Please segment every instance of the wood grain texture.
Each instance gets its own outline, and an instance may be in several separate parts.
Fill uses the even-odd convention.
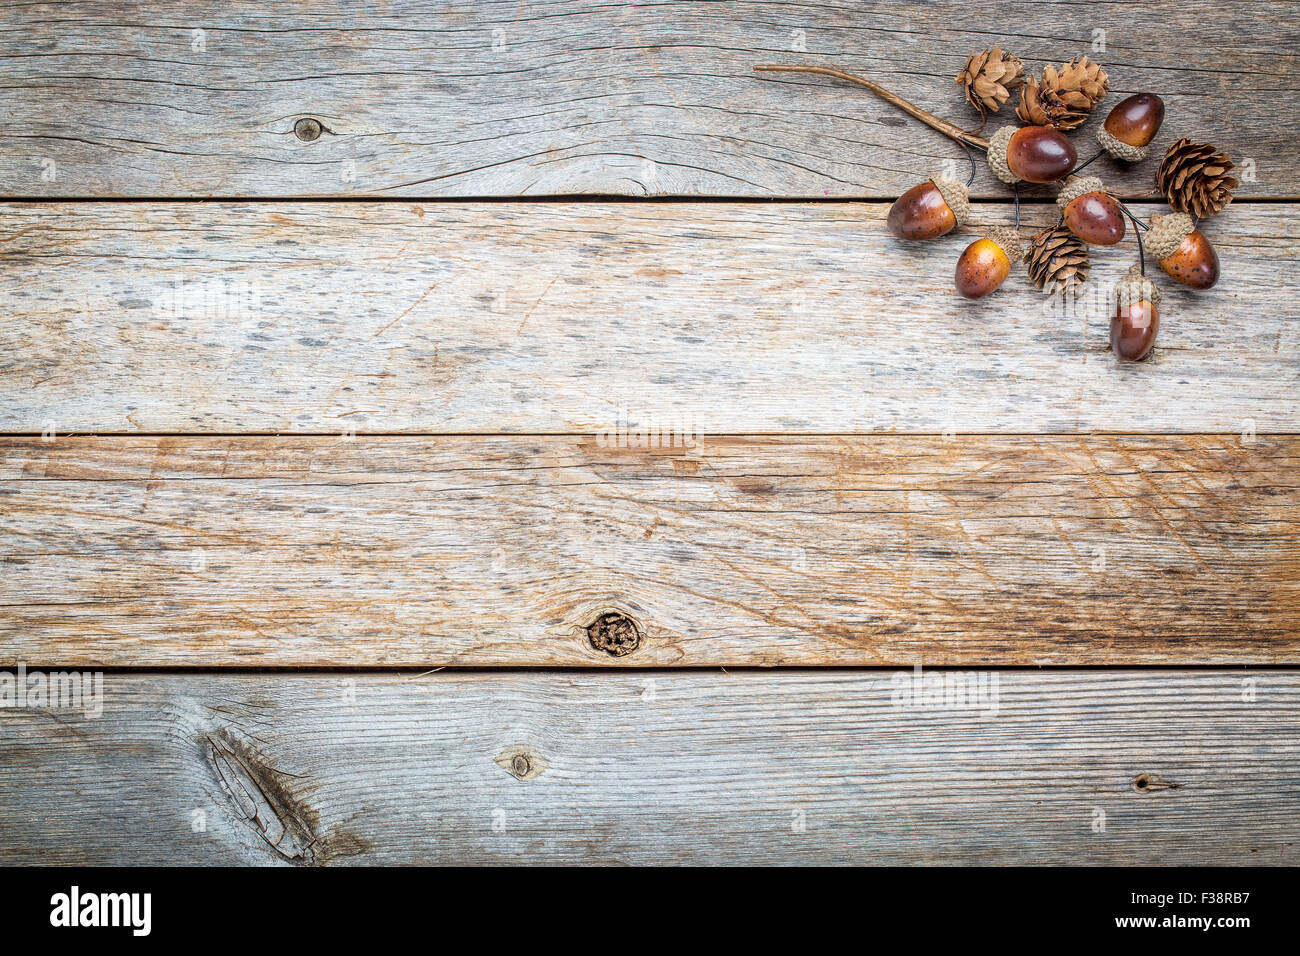
[[[825,4],[761,2],[648,4],[573,2],[389,2],[239,0],[226,3],[101,2],[7,4],[0,12],[0,111],[0,193],[9,196],[269,196],[302,195],[525,196],[548,194],[893,198],[946,161],[966,162],[958,146],[862,91],[808,77],[760,78],[750,68],[760,61],[820,63],[873,76],[927,110],[973,128],[978,121],[954,82],[968,53],[1000,42],[1029,61],[1031,71],[1087,53],[1110,68],[1112,94],[1103,109],[1132,92],[1154,90],[1170,104],[1158,150],[1185,134],[1256,160],[1259,180],[1244,185],[1243,196],[1293,197],[1300,193],[1294,118],[1281,105],[1296,99],[1300,19],[1292,2],[1217,4],[1172,0],[1144,3],[941,2]],[[1118,187],[1134,199],[1151,195],[1151,159]],[[296,119],[317,117],[329,131],[311,143],[294,137]],[[982,168],[977,194],[1005,196],[1007,191]],[[1098,116],[1077,135],[1088,156]]]
[[[289,204],[11,204],[0,209],[8,230],[0,247],[0,430],[14,432],[318,432],[594,432],[623,422],[694,427],[704,434],[774,432],[1287,432],[1300,431],[1300,346],[1294,304],[1300,296],[1300,228],[1295,206],[1236,206],[1205,227],[1220,252],[1225,277],[1219,288],[1198,294],[1165,279],[1160,338],[1154,358],[1135,367],[1116,364],[1107,347],[1113,284],[1137,257],[1131,247],[1097,255],[1090,293],[1066,307],[1042,297],[1020,274],[993,298],[970,303],[953,291],[953,266],[968,237],[905,245],[887,234],[883,204]],[[977,207],[976,223],[1005,221],[1005,207]],[[1027,225],[1046,223],[1055,207],[1028,210]]]
[[[1236,436],[959,437],[709,438],[692,449],[602,448],[594,438],[88,438],[0,439],[0,666],[146,666],[735,665],[1300,663],[1300,437],[1262,436],[1247,446]],[[620,658],[592,649],[585,628],[610,611],[631,615],[644,633],[641,649]]]
[[[997,673],[997,708],[903,708],[895,692],[908,673],[581,674],[283,675],[272,680],[224,675],[106,675],[100,719],[69,710],[0,712],[0,863],[88,864],[631,863],[1296,864],[1300,825],[1300,673],[1211,672]],[[523,755],[530,768],[521,780],[502,766]]]

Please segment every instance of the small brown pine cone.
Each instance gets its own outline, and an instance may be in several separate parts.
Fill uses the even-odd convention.
[[[1064,64],[1058,69],[1051,66],[1045,67],[1041,80],[1027,79],[1021,89],[1021,98],[1016,113],[1025,124],[1051,126],[1061,130],[1070,130],[1082,124],[1108,91],[1108,78],[1104,69],[1084,56]]]
[[[1015,112],[1022,122],[1028,125],[1039,125],[1044,126],[1051,125],[1045,106],[1041,99],[1039,81],[1033,78],[1028,78],[1022,86],[1019,104]]]
[[[1195,143],[1184,137],[1172,145],[1163,158],[1155,174],[1155,186],[1165,197],[1171,209],[1203,218],[1217,214],[1232,201],[1232,192],[1239,184],[1236,178],[1227,174],[1235,167],[1228,156],[1211,145]]]
[[[1069,231],[1063,224],[1037,232],[1030,240],[1025,259],[1029,276],[1037,288],[1051,294],[1077,293],[1079,286],[1086,282],[1089,259],[1086,245]]]
[[[1011,92],[1019,88],[1024,80],[1024,70],[1022,61],[1014,55],[1002,52],[1000,45],[990,49],[970,55],[961,74],[955,80],[962,88],[968,102],[983,116],[990,112],[996,113],[1009,98]]]

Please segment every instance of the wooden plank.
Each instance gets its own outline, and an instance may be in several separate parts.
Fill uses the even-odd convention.
[[[7,4],[0,14],[0,111],[0,191],[7,196],[270,196],[303,195],[512,196],[552,194],[891,198],[914,184],[920,172],[964,157],[956,145],[860,91],[815,78],[758,78],[750,68],[760,61],[819,63],[870,74],[925,108],[972,128],[978,121],[953,81],[969,52],[1000,42],[1029,61],[1031,71],[1087,53],[1110,68],[1113,92],[1103,109],[1133,91],[1152,90],[1167,98],[1169,119],[1158,148],[1183,135],[1210,141],[1257,163],[1257,181],[1244,184],[1243,196],[1300,196],[1294,125],[1274,107],[1295,100],[1300,21],[1293,2],[1224,5],[1203,0],[1074,4],[959,0],[825,5],[774,2],[639,4],[488,2],[296,3],[238,0],[218,5],[153,1]],[[1126,194],[1138,198],[1152,194],[1146,166],[1124,178]],[[294,136],[296,121],[317,118],[328,131],[309,143]],[[981,169],[978,194],[1004,196],[1006,191]],[[1100,116],[1077,135],[1087,156]]]
[[[981,672],[986,692],[975,707],[935,695],[919,710],[901,706],[909,671],[744,673],[333,675],[329,676],[105,675],[102,717],[66,710],[0,712],[0,863],[166,864],[667,863],[1296,864],[1300,824],[1300,676],[1295,672]]]
[[[901,244],[888,235],[881,204],[312,204],[11,204],[0,209],[8,230],[0,264],[0,430],[14,432],[146,431],[594,432],[628,422],[691,427],[705,434],[772,432],[1292,432],[1300,429],[1300,346],[1294,304],[1300,296],[1300,222],[1295,205],[1238,207],[1206,227],[1222,255],[1222,286],[1199,295],[1166,279],[1159,351],[1141,366],[1120,366],[1107,351],[1113,284],[1136,257],[1121,249],[1097,257],[1091,292],[1067,307],[1049,302],[1018,275],[996,296],[973,304],[953,292],[953,267],[965,236],[930,244]],[[978,207],[977,222],[1004,220],[1005,207]],[[1055,208],[1029,210],[1028,224],[1047,223]]]
[[[1300,663],[1300,437],[1184,437],[843,437],[710,438],[693,448],[604,448],[593,438],[85,438],[0,440],[0,666],[150,666],[731,665]],[[587,629],[608,612],[628,615],[639,630],[640,648],[621,657],[593,646]]]

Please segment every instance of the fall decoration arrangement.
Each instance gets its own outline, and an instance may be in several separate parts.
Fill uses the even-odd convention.
[[[1085,167],[1108,154],[1123,171],[1146,159],[1165,116],[1162,97],[1148,91],[1130,96],[1111,109],[1095,138],[1099,151],[1081,164],[1068,132],[1081,127],[1109,92],[1109,78],[1102,66],[1083,56],[1058,66],[1047,65],[1039,77],[1027,76],[1022,59],[997,46],[970,55],[956,81],[981,121],[978,130],[966,131],[919,108],[867,78],[820,66],[760,64],[755,71],[821,74],[862,86],[963,146],[985,150],[992,174],[1015,190],[1015,223],[990,226],[963,251],[956,265],[955,286],[960,295],[976,300],[997,290],[1021,260],[1033,285],[1049,294],[1076,295],[1087,279],[1090,246],[1114,246],[1126,237],[1126,220],[1133,224],[1139,260],[1115,286],[1109,344],[1120,361],[1141,361],[1151,353],[1159,326],[1160,290],[1145,271],[1149,255],[1170,278],[1197,290],[1210,289],[1219,277],[1218,256],[1196,222],[1223,211],[1238,184],[1230,157],[1213,146],[1182,138],[1169,147],[1155,172],[1155,184],[1172,211],[1144,223],[1107,189],[1101,177],[1081,174]],[[888,228],[899,239],[922,242],[939,238],[966,224],[971,214],[968,190],[977,169],[971,157],[971,175],[965,183],[942,173],[915,185],[894,202],[887,217]],[[1019,233],[1021,183],[1058,184],[1058,222],[1026,239]],[[1022,125],[1005,125],[986,139],[978,133],[1018,93],[1015,115]]]

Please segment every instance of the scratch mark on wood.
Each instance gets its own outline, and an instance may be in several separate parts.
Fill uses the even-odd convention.
[[[383,334],[407,316],[427,298],[441,283],[435,282],[427,288],[423,294],[409,307],[395,318],[371,336],[372,340],[377,338]]]

